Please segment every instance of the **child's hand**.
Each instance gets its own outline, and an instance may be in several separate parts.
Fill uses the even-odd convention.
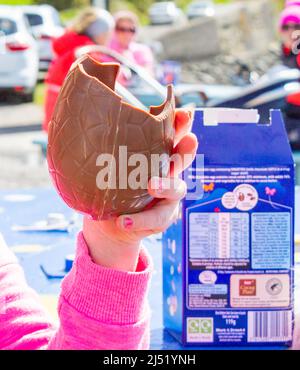
[[[165,230],[177,219],[178,215],[180,200],[186,195],[186,184],[180,179],[177,176],[191,164],[191,160],[189,163],[185,163],[185,168],[179,163],[173,167],[171,179],[167,179],[153,178],[149,181],[148,190],[153,197],[163,199],[152,208],[136,214],[128,215],[123,215],[115,219],[104,221],[93,221],[88,218],[84,219],[83,233],[88,245],[94,262],[103,266],[126,271],[135,271],[138,259],[140,248],[140,242],[145,237]],[[189,111],[177,110],[175,121],[176,133],[174,151],[182,156],[186,154],[191,154],[194,159],[198,145],[196,136],[190,132],[192,122],[192,115]]]

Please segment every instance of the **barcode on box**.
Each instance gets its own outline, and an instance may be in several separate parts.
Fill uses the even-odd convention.
[[[248,342],[284,342],[292,340],[292,311],[255,311],[251,312],[248,312]]]

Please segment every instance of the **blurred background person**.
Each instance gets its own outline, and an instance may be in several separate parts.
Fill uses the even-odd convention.
[[[60,89],[69,70],[76,58],[75,53],[78,48],[89,45],[108,45],[115,25],[114,19],[110,13],[103,9],[89,8],[82,11],[73,23],[71,27],[67,29],[65,34],[53,41],[53,49],[55,53],[55,57],[50,67],[46,80],[47,88],[45,106],[45,116],[43,124],[43,129],[47,132],[49,122],[51,119],[52,114]],[[97,55],[97,59],[101,61],[101,56]]]
[[[281,13],[279,22],[281,38],[282,38],[282,49],[281,60],[283,65],[289,68],[300,69],[300,57],[299,53],[300,39],[300,2],[292,1],[286,1],[286,7]],[[300,150],[300,127],[298,123],[300,118],[300,92],[295,92],[286,96],[285,101],[285,105],[283,109],[283,113],[285,118],[285,123],[290,142],[294,150]]]
[[[298,54],[294,53],[293,50],[298,38],[299,40],[300,30],[300,5],[288,5],[281,13],[279,22],[281,39],[282,39],[282,52],[281,57],[282,63],[286,66],[290,68],[300,68],[299,59]],[[295,31],[298,31],[298,35],[296,35]]]
[[[115,24],[115,29],[110,45],[111,49],[121,54],[133,62],[140,66],[146,68],[153,76],[154,72],[154,57],[152,52],[150,48],[143,44],[135,42],[136,37],[139,27],[139,21],[137,16],[133,12],[127,11],[121,11],[114,14]]]
[[[296,5],[300,5],[300,1],[298,0],[286,0],[286,7]]]

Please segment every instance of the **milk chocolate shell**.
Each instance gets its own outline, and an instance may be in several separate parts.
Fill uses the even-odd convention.
[[[49,171],[58,192],[64,201],[72,208],[78,211],[91,216],[95,220],[106,219],[123,214],[139,212],[149,205],[153,199],[147,191],[146,186],[150,177],[151,167],[150,158],[151,154],[166,155],[170,156],[172,152],[175,132],[174,125],[175,108],[172,86],[168,87],[168,96],[164,104],[158,107],[152,107],[149,112],[138,109],[123,101],[121,97],[114,92],[115,82],[119,68],[118,64],[109,63],[101,64],[86,55],[73,65],[65,81],[58,99],[52,119],[49,126],[49,135],[47,156]],[[119,161],[119,148],[126,148],[128,158],[133,154],[144,154],[149,166],[142,187],[135,189],[129,186],[120,185],[119,172],[127,169],[128,177],[139,164],[134,167],[128,164],[127,157]],[[97,176],[108,165],[103,163],[101,168],[98,158],[102,154],[113,155],[116,160],[116,168],[110,165],[108,173],[115,169],[116,179],[114,185],[107,185],[108,176]],[[169,162],[167,156],[159,165],[159,175],[168,176]],[[141,181],[141,176],[136,178]]]

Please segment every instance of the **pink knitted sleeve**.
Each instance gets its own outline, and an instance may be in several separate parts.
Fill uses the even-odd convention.
[[[15,257],[8,248],[0,244],[0,349],[146,349],[149,345],[149,332],[150,312],[147,300],[147,296],[152,269],[151,259],[145,249],[141,250],[137,271],[133,273],[113,270],[94,264],[89,255],[87,246],[82,233],[78,233],[77,252],[73,268],[63,281],[58,310],[60,321],[57,329],[45,312],[39,301],[37,294],[26,285],[24,274]]]

